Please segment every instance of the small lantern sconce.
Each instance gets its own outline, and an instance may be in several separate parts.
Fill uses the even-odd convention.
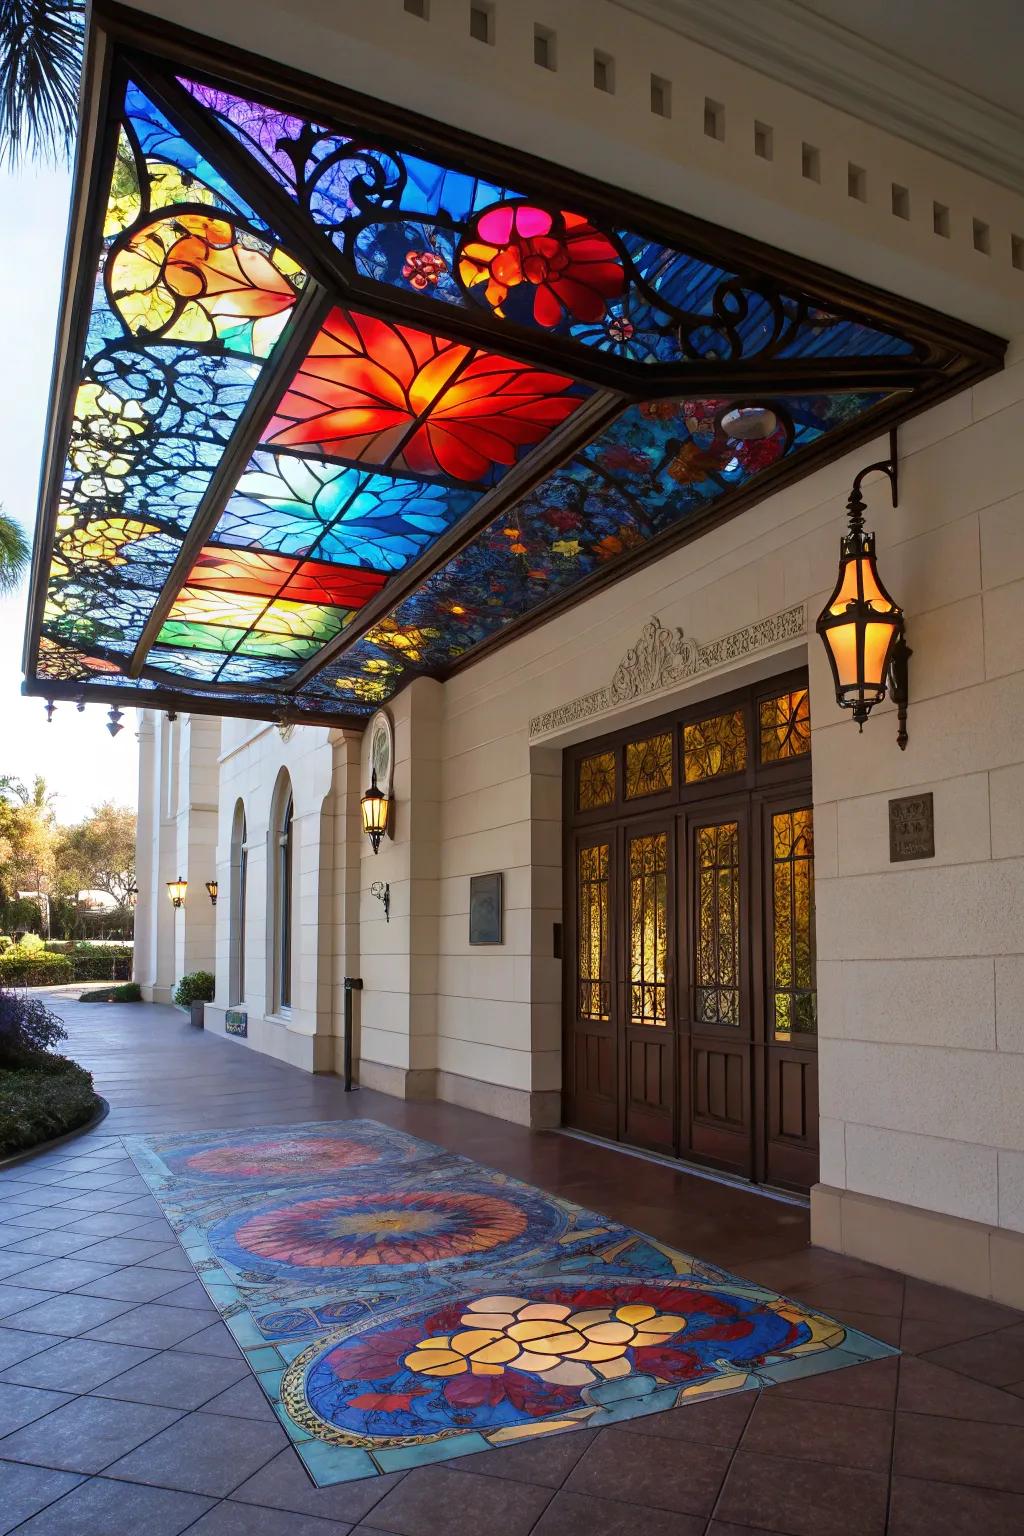
[[[210,899],[212,905],[215,907],[217,903],[218,891],[218,881],[213,880],[205,882],[205,887]]]
[[[884,473],[890,481],[893,507],[898,506],[898,477],[895,430],[890,434],[890,460],[867,466],[856,475],[848,501],[849,527],[841,542],[840,567],[836,585],[816,625],[829,657],[838,705],[850,710],[861,730],[873,707],[889,693],[898,709],[898,745],[902,751],[907,745],[908,662],[912,653],[906,642],[903,611],[887,592],[877,571],[875,533],[865,531],[863,513],[867,507],[860,492],[863,479],[874,470]]]
[[[374,854],[378,854],[381,841],[387,832],[390,808],[390,798],[378,787],[376,767],[372,773],[371,784],[361,798],[362,829],[369,837]]]
[[[177,910],[183,906],[187,892],[188,882],[184,877],[179,876],[177,880],[167,882],[167,893],[173,907]]]
[[[106,728],[113,738],[124,728],[120,723],[123,717],[123,714],[115,704],[108,712],[108,723]]]

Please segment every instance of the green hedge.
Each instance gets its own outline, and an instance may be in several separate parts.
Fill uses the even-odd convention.
[[[61,1135],[86,1123],[100,1107],[100,1102],[93,1089],[91,1075],[77,1064],[64,1057],[41,1057],[38,1065],[12,1070],[0,1070],[0,1156],[10,1155]]]
[[[66,956],[71,962],[73,969],[72,979],[76,981],[126,981],[131,977],[133,958],[133,946],[121,944],[93,944],[87,941],[52,941],[48,946],[48,952]]]
[[[70,958],[45,952],[26,954],[15,947],[0,954],[0,986],[28,987],[54,985],[69,982],[74,978],[74,968]]]
[[[84,992],[79,997],[79,1002],[142,1002],[142,996],[140,986],[134,982],[96,989]]]

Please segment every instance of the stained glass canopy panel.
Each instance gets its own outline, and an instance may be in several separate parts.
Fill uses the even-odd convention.
[[[83,155],[77,195],[84,233],[69,257],[68,334],[80,340],[60,356],[38,531],[26,655],[26,691],[274,718],[356,721],[418,673],[439,676],[849,447],[999,365],[1001,345],[988,336],[636,198],[330,88],[306,80],[287,103],[249,60],[245,90],[204,61],[201,41],[182,34],[173,66],[143,30],[129,54],[111,39],[88,106],[96,153]]]

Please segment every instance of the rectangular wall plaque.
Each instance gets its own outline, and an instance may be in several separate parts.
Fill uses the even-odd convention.
[[[931,792],[889,800],[889,822],[890,862],[900,862],[935,857],[933,793]]]
[[[472,876],[470,881],[469,943],[473,945],[502,944],[503,890],[503,877],[501,872]]]
[[[225,1014],[225,1031],[228,1034],[247,1038],[247,1012],[235,1009],[228,1009]]]

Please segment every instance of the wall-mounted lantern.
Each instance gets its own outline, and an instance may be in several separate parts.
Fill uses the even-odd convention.
[[[115,704],[108,712],[108,723],[106,728],[113,738],[124,728],[120,723],[123,717],[123,713]]]
[[[210,880],[205,883],[205,887],[210,899],[212,905],[215,907],[217,903],[219,885],[217,880]]]
[[[381,842],[387,831],[390,806],[390,799],[378,786],[376,767],[372,773],[371,784],[361,798],[362,829],[369,837],[374,854],[378,853]]]
[[[181,908],[184,904],[188,887],[188,881],[183,877],[179,876],[177,880],[167,882],[167,893],[172,905],[176,910]]]
[[[902,751],[907,745],[906,715],[908,695],[908,661],[912,653],[906,642],[903,612],[884,587],[877,570],[875,534],[864,529],[865,503],[861,494],[861,482],[872,471],[884,472],[890,481],[893,506],[899,505],[895,433],[891,435],[891,460],[870,465],[857,474],[848,501],[849,527],[841,541],[840,566],[836,585],[815,626],[826,648],[839,705],[850,710],[861,731],[873,707],[890,694],[898,709],[898,744]]]

